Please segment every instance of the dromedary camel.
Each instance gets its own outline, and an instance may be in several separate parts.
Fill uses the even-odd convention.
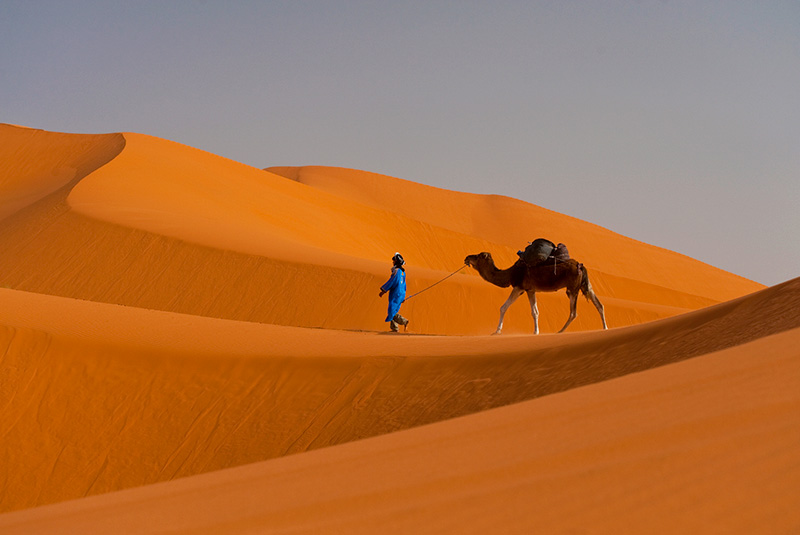
[[[475,255],[470,255],[465,258],[465,264],[477,270],[483,279],[499,287],[512,286],[511,295],[501,307],[499,323],[495,334],[501,334],[504,316],[507,310],[523,293],[527,292],[534,321],[534,334],[539,334],[538,314],[535,291],[552,292],[565,288],[570,301],[570,315],[560,332],[564,332],[577,315],[577,299],[580,291],[592,302],[599,312],[604,329],[608,328],[606,322],[603,306],[592,289],[586,268],[580,263],[572,259],[564,261],[550,262],[530,267],[521,258],[508,269],[502,270],[496,267],[492,255],[486,251]]]

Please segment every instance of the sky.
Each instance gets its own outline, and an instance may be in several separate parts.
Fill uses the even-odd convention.
[[[510,196],[606,227],[632,238],[675,251],[769,286],[800,276],[800,3],[794,1],[487,1],[108,1],[1,0],[0,5],[0,122],[72,133],[138,132],[181,142],[255,167],[323,165],[360,169],[454,190]]]

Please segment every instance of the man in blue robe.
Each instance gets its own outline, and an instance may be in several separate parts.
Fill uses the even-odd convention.
[[[393,263],[392,274],[388,281],[381,286],[379,296],[380,298],[387,292],[389,293],[388,312],[385,322],[390,322],[390,330],[397,333],[401,324],[406,332],[410,321],[399,314],[399,310],[405,298],[406,292],[406,282],[405,271],[403,266],[405,262],[401,254],[398,251],[392,258]]]

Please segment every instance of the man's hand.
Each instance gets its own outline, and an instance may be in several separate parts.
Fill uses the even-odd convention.
[[[386,293],[385,291],[381,290],[379,293],[379,297],[381,297]]]

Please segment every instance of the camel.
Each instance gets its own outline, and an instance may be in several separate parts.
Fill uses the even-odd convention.
[[[539,314],[536,299],[536,291],[551,292],[565,288],[570,301],[570,316],[559,332],[565,331],[577,315],[577,299],[580,291],[598,309],[604,329],[608,329],[603,306],[592,289],[586,268],[574,259],[547,262],[534,266],[529,266],[521,259],[507,269],[503,270],[497,268],[490,253],[482,252],[475,255],[470,255],[465,258],[465,264],[477,270],[483,279],[499,287],[513,287],[510,296],[500,308],[500,318],[495,334],[501,334],[504,316],[507,310],[523,293],[527,293],[534,322],[534,334],[539,334],[538,318]]]

